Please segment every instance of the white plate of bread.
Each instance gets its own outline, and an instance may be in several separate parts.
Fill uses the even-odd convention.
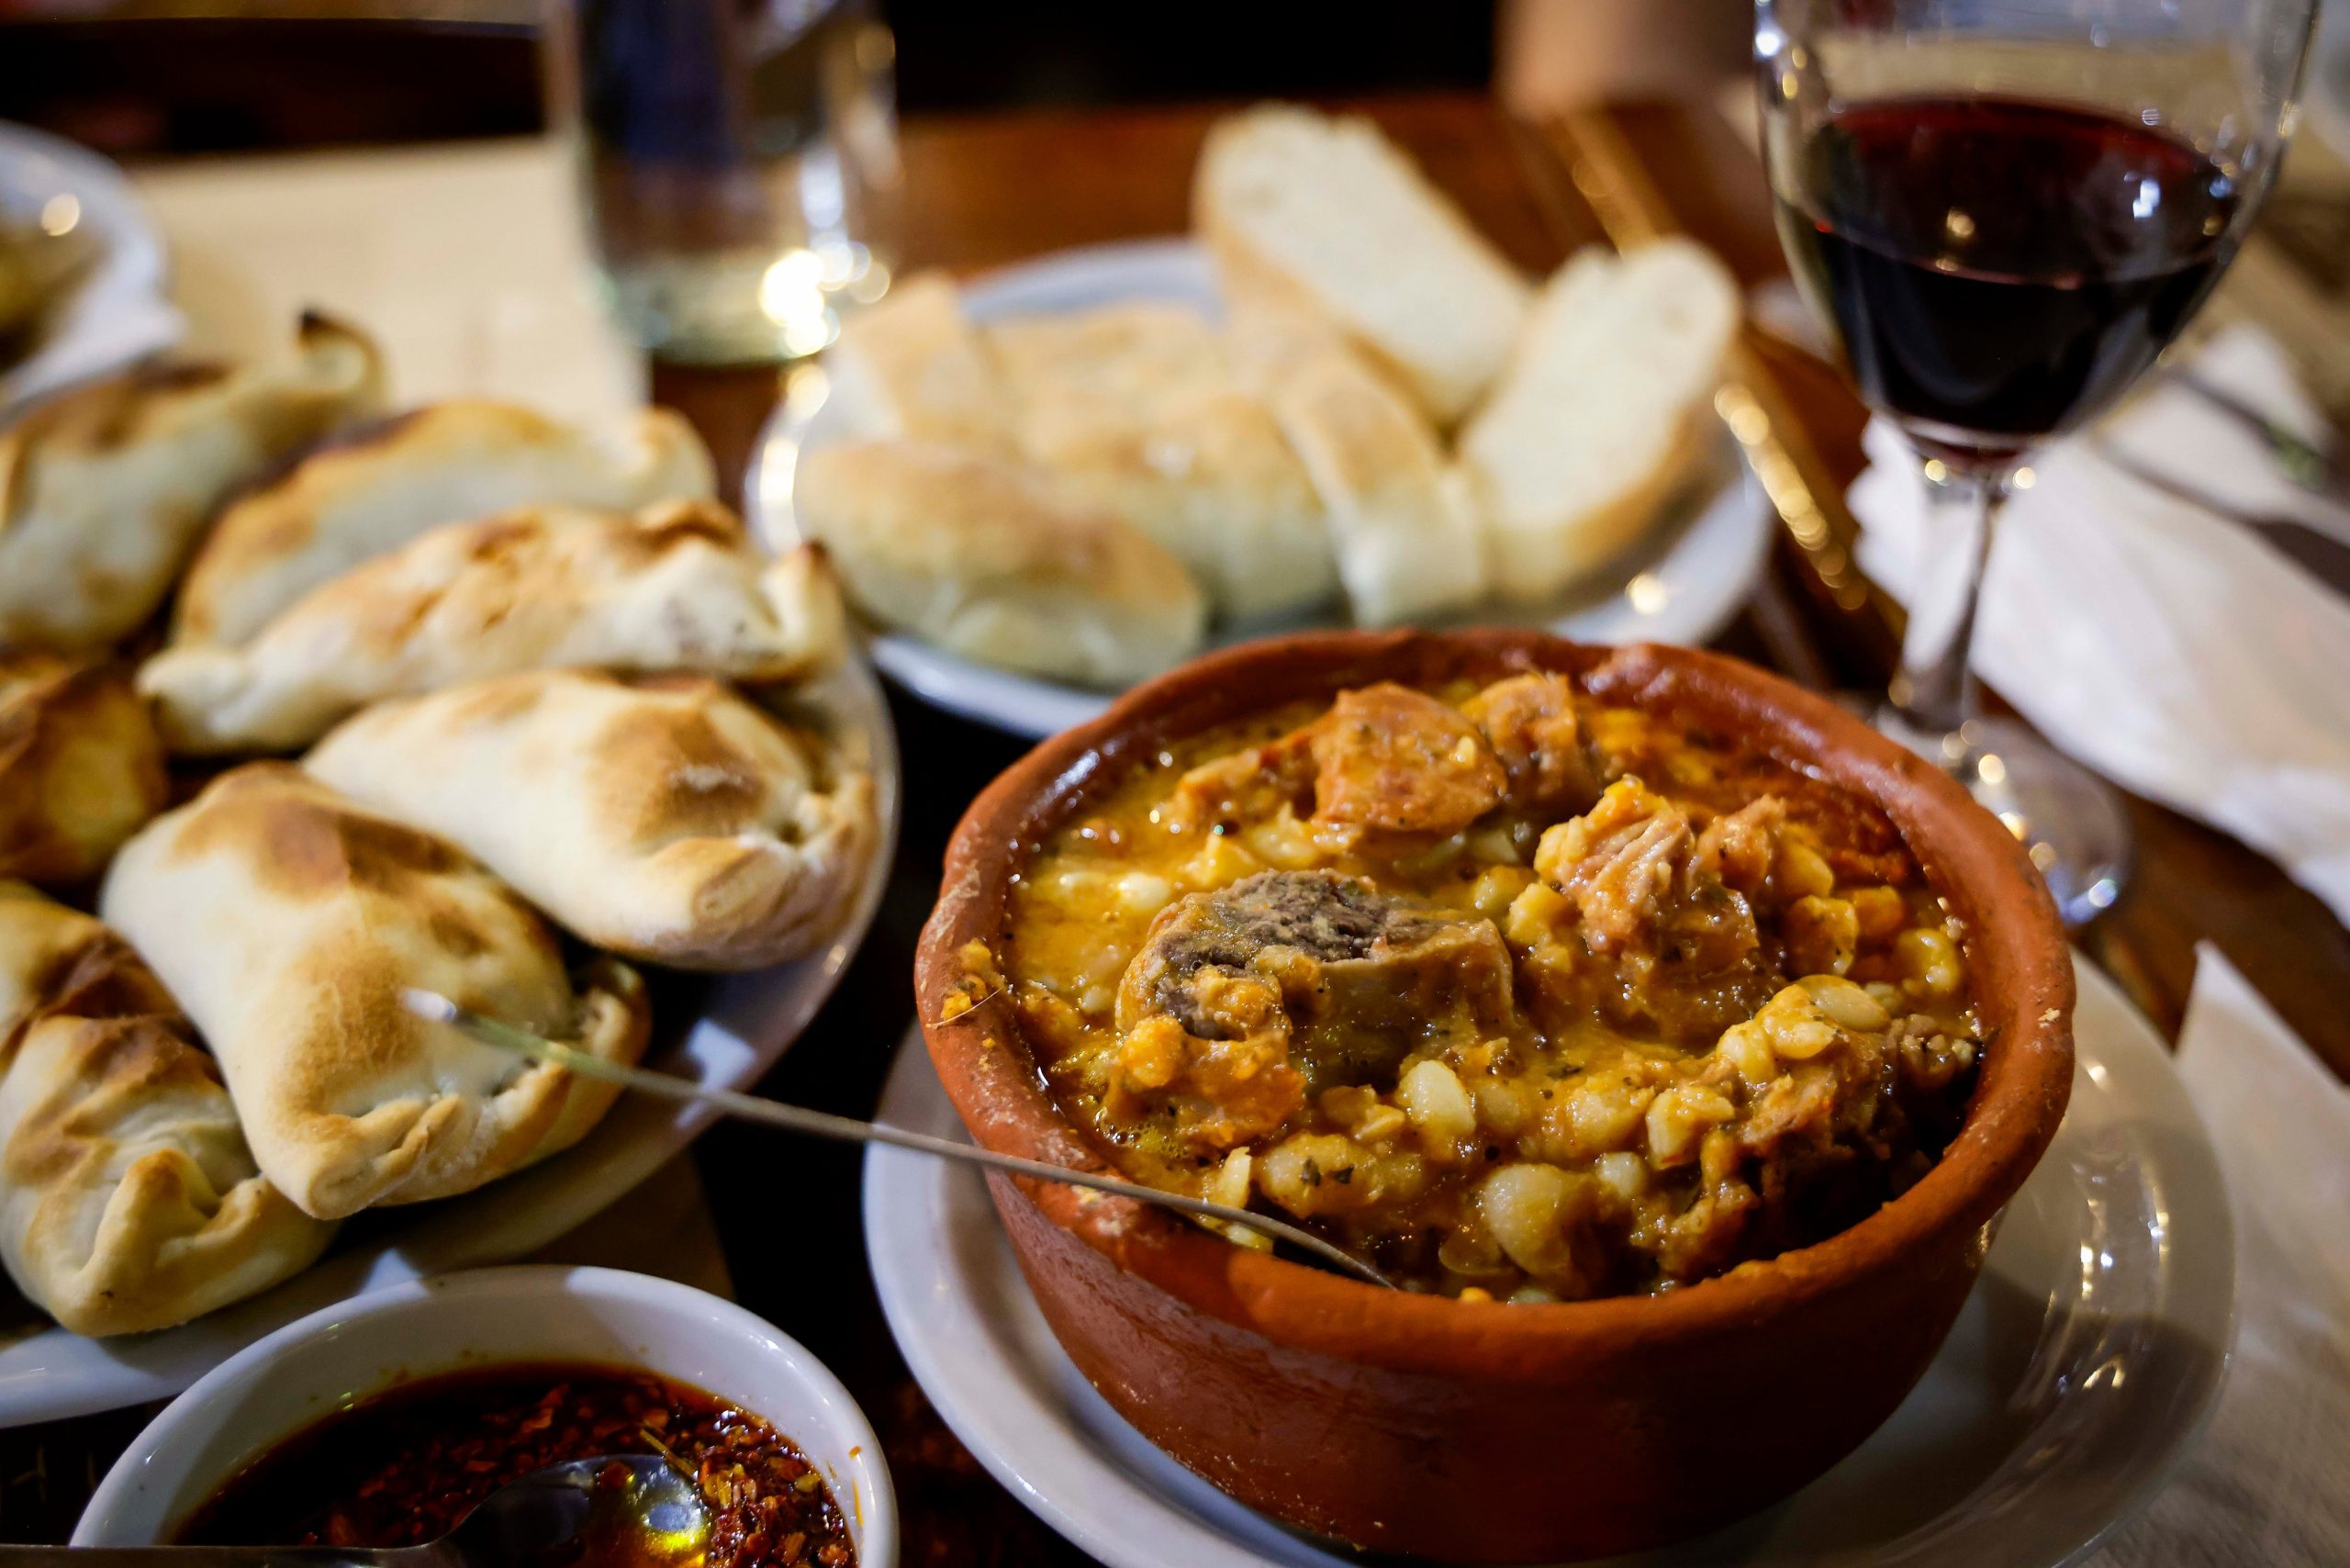
[[[494,1049],[408,1014],[398,996],[414,986],[596,1055],[731,1087],[753,1081],[804,1027],[845,969],[877,907],[897,819],[896,752],[878,680],[850,651],[845,608],[822,551],[767,555],[712,493],[710,455],[681,419],[653,409],[601,429],[473,398],[386,414],[380,354],[362,332],[314,319],[277,364],[147,366],[46,401],[0,429],[0,1256],[19,1294],[0,1347],[0,1425],[55,1417],[168,1395],[260,1334],[363,1289],[529,1252],[578,1225],[677,1153],[708,1118]]]
[[[824,543],[884,670],[930,701],[1016,733],[1042,736],[1092,716],[1123,688],[1223,642],[1305,627],[1498,622],[1546,625],[1583,640],[1699,642],[1726,624],[1749,590],[1769,544],[1769,508],[1711,406],[1740,313],[1736,286],[1718,260],[1687,242],[1579,253],[1544,282],[1520,276],[1369,122],[1273,105],[1231,116],[1210,134],[1196,177],[1192,238],[1087,247],[957,283],[917,274],[856,317],[772,421],[746,492],[755,522],[773,547]]]

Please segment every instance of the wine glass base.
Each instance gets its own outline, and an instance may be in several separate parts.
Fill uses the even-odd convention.
[[[2114,905],[2128,879],[2133,858],[2133,835],[2121,796],[2104,780],[2052,748],[2020,723],[2007,719],[1974,719],[1950,736],[1918,736],[1889,709],[1878,715],[1877,727],[1950,771],[2026,846],[2067,926],[2084,926]]]

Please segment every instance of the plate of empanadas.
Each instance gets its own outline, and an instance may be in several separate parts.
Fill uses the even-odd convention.
[[[1271,105],[1229,117],[1209,136],[1195,179],[1193,237],[1062,252],[967,282],[915,274],[856,317],[773,420],[746,494],[769,543],[822,542],[884,670],[927,700],[1015,732],[1039,736],[1096,716],[1116,692],[1210,646],[1270,632],[1350,625],[1536,624],[1589,641],[1701,641],[1729,622],[1759,573],[1771,531],[1769,508],[1712,404],[1740,319],[1739,291],[1718,260],[1687,241],[1580,252],[1543,282],[1520,274],[1370,121]]]
[[[362,331],[312,319],[283,358],[261,364],[151,364],[40,403],[0,428],[0,1257],[23,1300],[1,1321],[0,1425],[53,1417],[166,1395],[260,1334],[360,1289],[528,1252],[577,1225],[677,1153],[706,1118],[480,1045],[400,1005],[412,987],[593,1055],[733,1087],[771,1065],[828,995],[874,914],[895,829],[899,765],[873,671],[851,653],[840,588],[820,546],[768,554],[715,498],[710,455],[684,420],[658,409],[597,430],[481,399],[387,412],[380,355]]]

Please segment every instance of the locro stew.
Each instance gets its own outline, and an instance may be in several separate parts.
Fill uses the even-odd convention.
[[[1656,711],[1595,699],[1575,678],[1538,671],[1429,689],[1374,684],[1173,745],[1113,779],[1020,869],[1001,943],[971,945],[958,1008],[1006,991],[1055,1098],[1132,1176],[1162,1187],[1304,1220],[1417,1290],[1524,1303],[1666,1291],[1834,1234],[1916,1182],[1960,1126],[1979,1054],[1960,931],[1889,819],[1865,800],[1761,751]]]

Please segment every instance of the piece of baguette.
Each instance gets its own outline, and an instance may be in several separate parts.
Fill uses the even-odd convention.
[[[1262,396],[1308,473],[1326,510],[1339,574],[1356,624],[1375,627],[1410,623],[1463,610],[1486,597],[1482,527],[1448,465],[1439,439],[1419,409],[1344,342],[1327,334],[1292,335],[1281,342],[1261,335],[1236,338],[1236,350],[1252,386]]]
[[[801,454],[793,489],[800,530],[831,552],[851,601],[875,620],[969,659],[1051,678],[1113,689],[1153,675],[1196,651],[1203,634],[1206,610],[1201,590],[1181,561],[1120,517],[1072,498],[1047,476],[1021,465],[934,443],[868,442],[819,447]]]
[[[1669,239],[1620,256],[1594,247],[1576,255],[1544,286],[1510,368],[1460,438],[1457,454],[1473,503],[1486,523],[1489,567],[1496,594],[1520,603],[1539,603],[1625,551],[1650,527],[1704,449],[1702,431],[1740,314],[1736,283],[1716,257],[1694,243]]]
[[[1226,118],[1212,129],[1195,174],[1194,225],[1214,257],[1237,324],[1287,315],[1317,317],[1334,324],[1410,391],[1438,425],[1450,427],[1466,414],[1505,364],[1528,307],[1529,288],[1511,266],[1368,118],[1332,118],[1292,106],[1267,105]]]
[[[933,441],[1009,455],[1014,442],[1003,393],[992,366],[965,316],[955,284],[942,273],[923,273],[901,280],[883,299],[849,316],[824,363],[832,380],[829,395],[849,431],[860,437]]]

